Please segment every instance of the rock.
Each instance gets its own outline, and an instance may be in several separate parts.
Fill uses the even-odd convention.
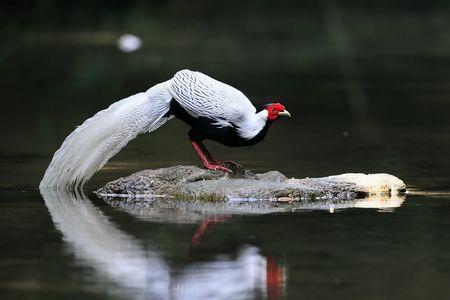
[[[256,179],[261,180],[279,182],[283,182],[287,180],[287,177],[278,171],[271,171],[264,173],[255,175]]]
[[[342,200],[359,199],[374,195],[394,195],[405,192],[405,183],[396,177],[388,174],[360,174],[352,173],[320,178],[289,179],[277,171],[273,171],[261,174],[254,174],[249,171],[243,170],[239,174],[239,178],[231,178],[226,174],[220,171],[213,171],[201,169],[195,166],[176,166],[152,170],[144,170],[108,183],[96,192],[101,197],[163,197],[181,200],[229,201],[238,200],[267,200],[283,202],[296,201],[311,201],[329,199]]]

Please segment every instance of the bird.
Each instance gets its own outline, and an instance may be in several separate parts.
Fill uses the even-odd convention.
[[[251,146],[263,140],[272,124],[280,117],[290,117],[290,114],[281,103],[268,103],[259,113],[247,97],[240,90],[200,72],[185,69],[177,72],[171,79],[155,85],[147,90],[117,101],[85,121],[66,137],[59,149],[55,152],[40,184],[40,188],[50,187],[59,188],[72,188],[83,187],[91,177],[128,143],[139,134],[154,131],[175,116],[190,126],[188,137],[206,169],[231,172],[224,162],[217,161],[203,144],[203,140],[211,140],[230,147]]]

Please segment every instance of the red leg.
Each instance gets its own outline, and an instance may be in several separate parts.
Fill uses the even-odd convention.
[[[221,161],[217,161],[210,153],[204,145],[203,143],[199,142],[197,143],[204,155],[208,158],[209,162],[215,165],[225,166],[228,164],[232,164],[238,166],[242,166],[236,162],[229,160]]]
[[[225,167],[218,164],[217,162],[208,151],[204,145],[200,142],[191,141],[192,145],[199,155],[205,167],[210,170],[220,170],[226,172],[231,172],[231,170]]]
[[[221,223],[227,221],[232,216],[228,215],[218,215],[220,216],[216,216],[208,217],[202,221],[201,225],[199,227],[196,231],[193,237],[192,236],[191,244],[195,246],[199,244],[201,236],[209,229],[211,225],[218,223]]]
[[[200,148],[202,153],[206,156],[209,162],[213,164],[218,164],[217,159],[216,161],[213,157],[202,142],[197,142],[197,144]]]
[[[267,257],[266,274],[267,298],[276,300],[279,299],[284,299],[283,294],[284,272],[283,267],[278,264],[276,258],[272,257]]]

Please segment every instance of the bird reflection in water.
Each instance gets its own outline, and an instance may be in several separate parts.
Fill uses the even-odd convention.
[[[192,246],[196,246],[200,244],[200,240],[204,233],[209,229],[215,224],[225,222],[231,218],[231,215],[218,215],[220,216],[215,216],[207,217],[203,220],[191,239],[191,244]]]
[[[154,247],[146,243],[144,247],[142,242],[117,228],[83,193],[73,193],[60,189],[41,189],[41,193],[55,225],[61,232],[65,241],[80,263],[92,267],[100,278],[99,282],[114,283],[114,286],[108,285],[108,292],[136,299],[244,299],[261,298],[278,299],[282,298],[284,271],[277,263],[276,259],[262,256],[258,248],[254,246],[242,246],[239,250],[237,256],[228,258],[217,257],[210,261],[190,263],[176,270],[172,270],[163,255]],[[228,217],[216,219],[225,222]],[[201,234],[199,234],[196,243],[199,244]]]

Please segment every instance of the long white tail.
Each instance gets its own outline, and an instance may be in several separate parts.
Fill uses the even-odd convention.
[[[162,125],[170,118],[166,115],[170,108],[171,95],[168,88],[170,84],[170,80],[154,86],[144,93],[139,93],[114,103],[106,109],[99,112],[92,117],[88,119],[65,139],[60,149],[56,151],[50,164],[41,182],[39,187],[72,187],[83,186],[90,178],[131,140],[141,133],[154,131]]]

